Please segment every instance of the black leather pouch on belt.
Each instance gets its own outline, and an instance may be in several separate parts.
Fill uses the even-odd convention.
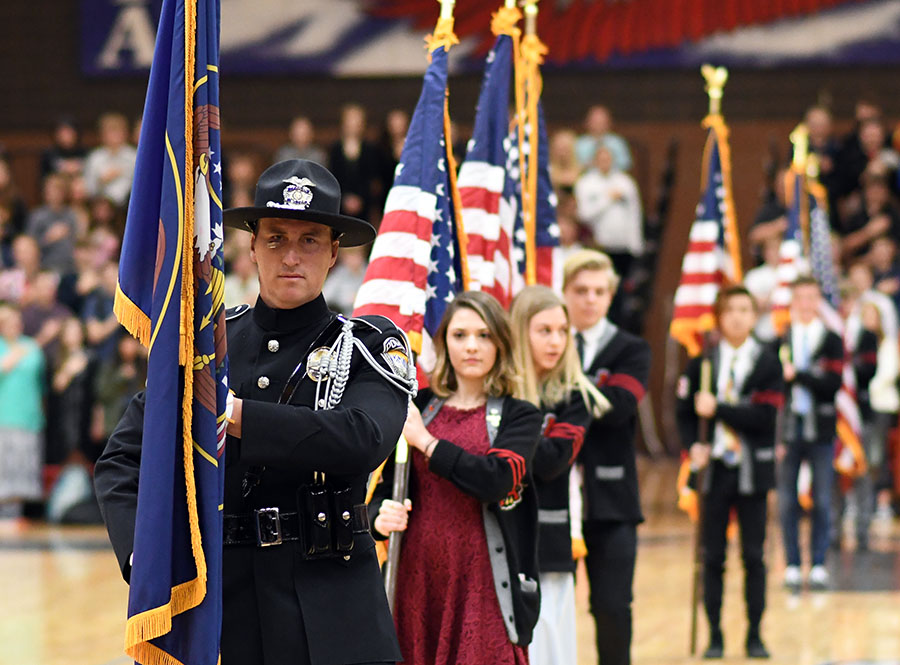
[[[354,548],[352,519],[354,508],[351,497],[351,488],[331,491],[333,523],[332,521],[332,530],[334,549],[339,554],[349,553]]]
[[[298,503],[301,525],[302,550],[306,558],[326,558],[334,555],[332,547],[332,515],[329,497],[330,491],[323,485],[302,486],[298,492]]]

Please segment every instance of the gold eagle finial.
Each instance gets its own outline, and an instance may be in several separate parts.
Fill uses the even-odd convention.
[[[709,97],[709,115],[719,115],[721,111],[721,102],[723,95],[723,90],[729,76],[727,68],[721,67],[715,67],[705,63],[701,68],[701,72],[706,82],[706,91]]]

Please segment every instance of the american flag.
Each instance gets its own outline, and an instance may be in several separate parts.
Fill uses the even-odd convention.
[[[557,199],[550,180],[547,132],[542,105],[538,103],[538,127],[537,198],[535,231],[536,265],[536,283],[561,288],[561,284],[554,285],[553,281],[559,246],[559,230],[556,220]],[[516,269],[513,296],[526,284],[526,251],[527,235],[520,205],[513,238],[514,254],[517,260]],[[524,130],[526,152],[532,143],[531,124],[526,124]],[[515,160],[514,173],[519,174],[518,163]],[[511,135],[510,140],[517,142],[517,135]],[[518,196],[521,201],[521,189],[517,188]]]
[[[826,192],[820,183],[811,178],[806,180],[807,209],[809,217],[810,258],[811,272],[821,287],[823,298],[821,316],[826,327],[840,335],[845,344],[845,357],[842,372],[842,384],[835,398],[837,441],[834,466],[841,474],[854,479],[866,471],[866,458],[861,443],[861,415],[858,407],[856,379],[851,352],[845,334],[845,325],[840,313],[840,296],[832,249]]]
[[[484,291],[494,296],[505,306],[526,283],[526,252],[527,236],[522,215],[522,179],[518,128],[509,118],[511,76],[513,71],[514,41],[509,35],[500,34],[488,56],[476,114],[474,129],[459,176],[462,217],[468,243],[469,288]],[[539,283],[551,285],[553,270],[554,248],[559,245],[559,234],[556,222],[556,202],[550,182],[546,130],[541,109],[539,113],[538,140],[538,201],[535,238]],[[526,157],[533,143],[531,127],[527,123],[524,127]]]
[[[447,138],[445,134],[445,99],[447,80],[447,55],[445,46],[440,46],[430,54],[432,59],[425,76],[422,91],[413,115],[392,186],[387,198],[384,216],[370,256],[370,262],[355,302],[354,315],[376,314],[388,317],[408,334],[414,352],[428,356],[430,335],[434,333],[448,304],[463,287],[459,241],[451,197],[453,192],[447,157]]]
[[[461,214],[468,243],[469,288],[490,293],[505,305],[509,303],[512,284],[511,252],[515,220],[520,215],[520,202],[518,194],[518,155],[509,116],[511,78],[514,58],[512,37],[502,34],[497,37],[493,48],[488,56],[476,113],[473,135],[467,147],[467,153],[459,174]]]
[[[739,283],[742,278],[739,242],[731,186],[730,151],[728,145],[728,130],[721,116],[713,115],[706,118],[703,125],[709,128],[704,155],[701,197],[696,210],[695,220],[690,230],[687,250],[683,260],[681,278],[675,293],[670,335],[682,344],[691,355],[698,355],[702,349],[702,334],[715,328],[714,306],[720,287],[730,283]]]
[[[806,196],[804,167],[793,167],[786,172],[784,185],[787,207],[787,225],[779,250],[779,261],[776,271],[776,286],[772,295],[772,309],[771,313],[774,327],[779,335],[783,333],[790,321],[790,309],[792,297],[791,290],[793,283],[800,275],[809,272],[809,263],[804,250],[806,244],[804,239],[807,232],[807,225],[809,200]]]

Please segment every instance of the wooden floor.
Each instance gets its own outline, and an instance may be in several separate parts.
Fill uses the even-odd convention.
[[[0,665],[124,665],[130,662],[121,652],[127,591],[101,528],[53,528],[37,524],[24,530],[0,532]],[[793,596],[779,588],[784,564],[778,526],[771,520],[766,552],[770,569],[768,603],[762,633],[773,654],[773,665],[817,665],[829,663],[872,663],[900,665],[900,525],[882,525],[874,532],[870,552],[858,555],[851,549],[831,555],[830,569],[839,591]],[[633,663],[637,665],[676,665],[699,660],[688,656],[692,529],[686,518],[673,508],[675,465],[655,462],[641,464],[641,489],[648,521],[639,529],[640,541],[635,585]],[[729,553],[724,614],[727,664],[741,664],[744,627],[740,555],[733,544]],[[595,663],[594,638],[583,574],[580,570],[578,592],[579,665]],[[707,627],[701,619],[700,643],[705,644]]]

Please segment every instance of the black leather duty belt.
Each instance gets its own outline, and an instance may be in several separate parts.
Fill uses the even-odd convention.
[[[323,511],[312,517],[294,512],[285,512],[276,507],[255,509],[251,514],[224,515],[223,534],[223,545],[255,545],[259,547],[275,546],[290,541],[299,541],[303,539],[303,532],[300,519],[315,520],[325,525],[330,516]],[[353,534],[370,533],[370,524],[366,504],[358,504],[335,518],[343,522],[342,526],[349,527]]]

